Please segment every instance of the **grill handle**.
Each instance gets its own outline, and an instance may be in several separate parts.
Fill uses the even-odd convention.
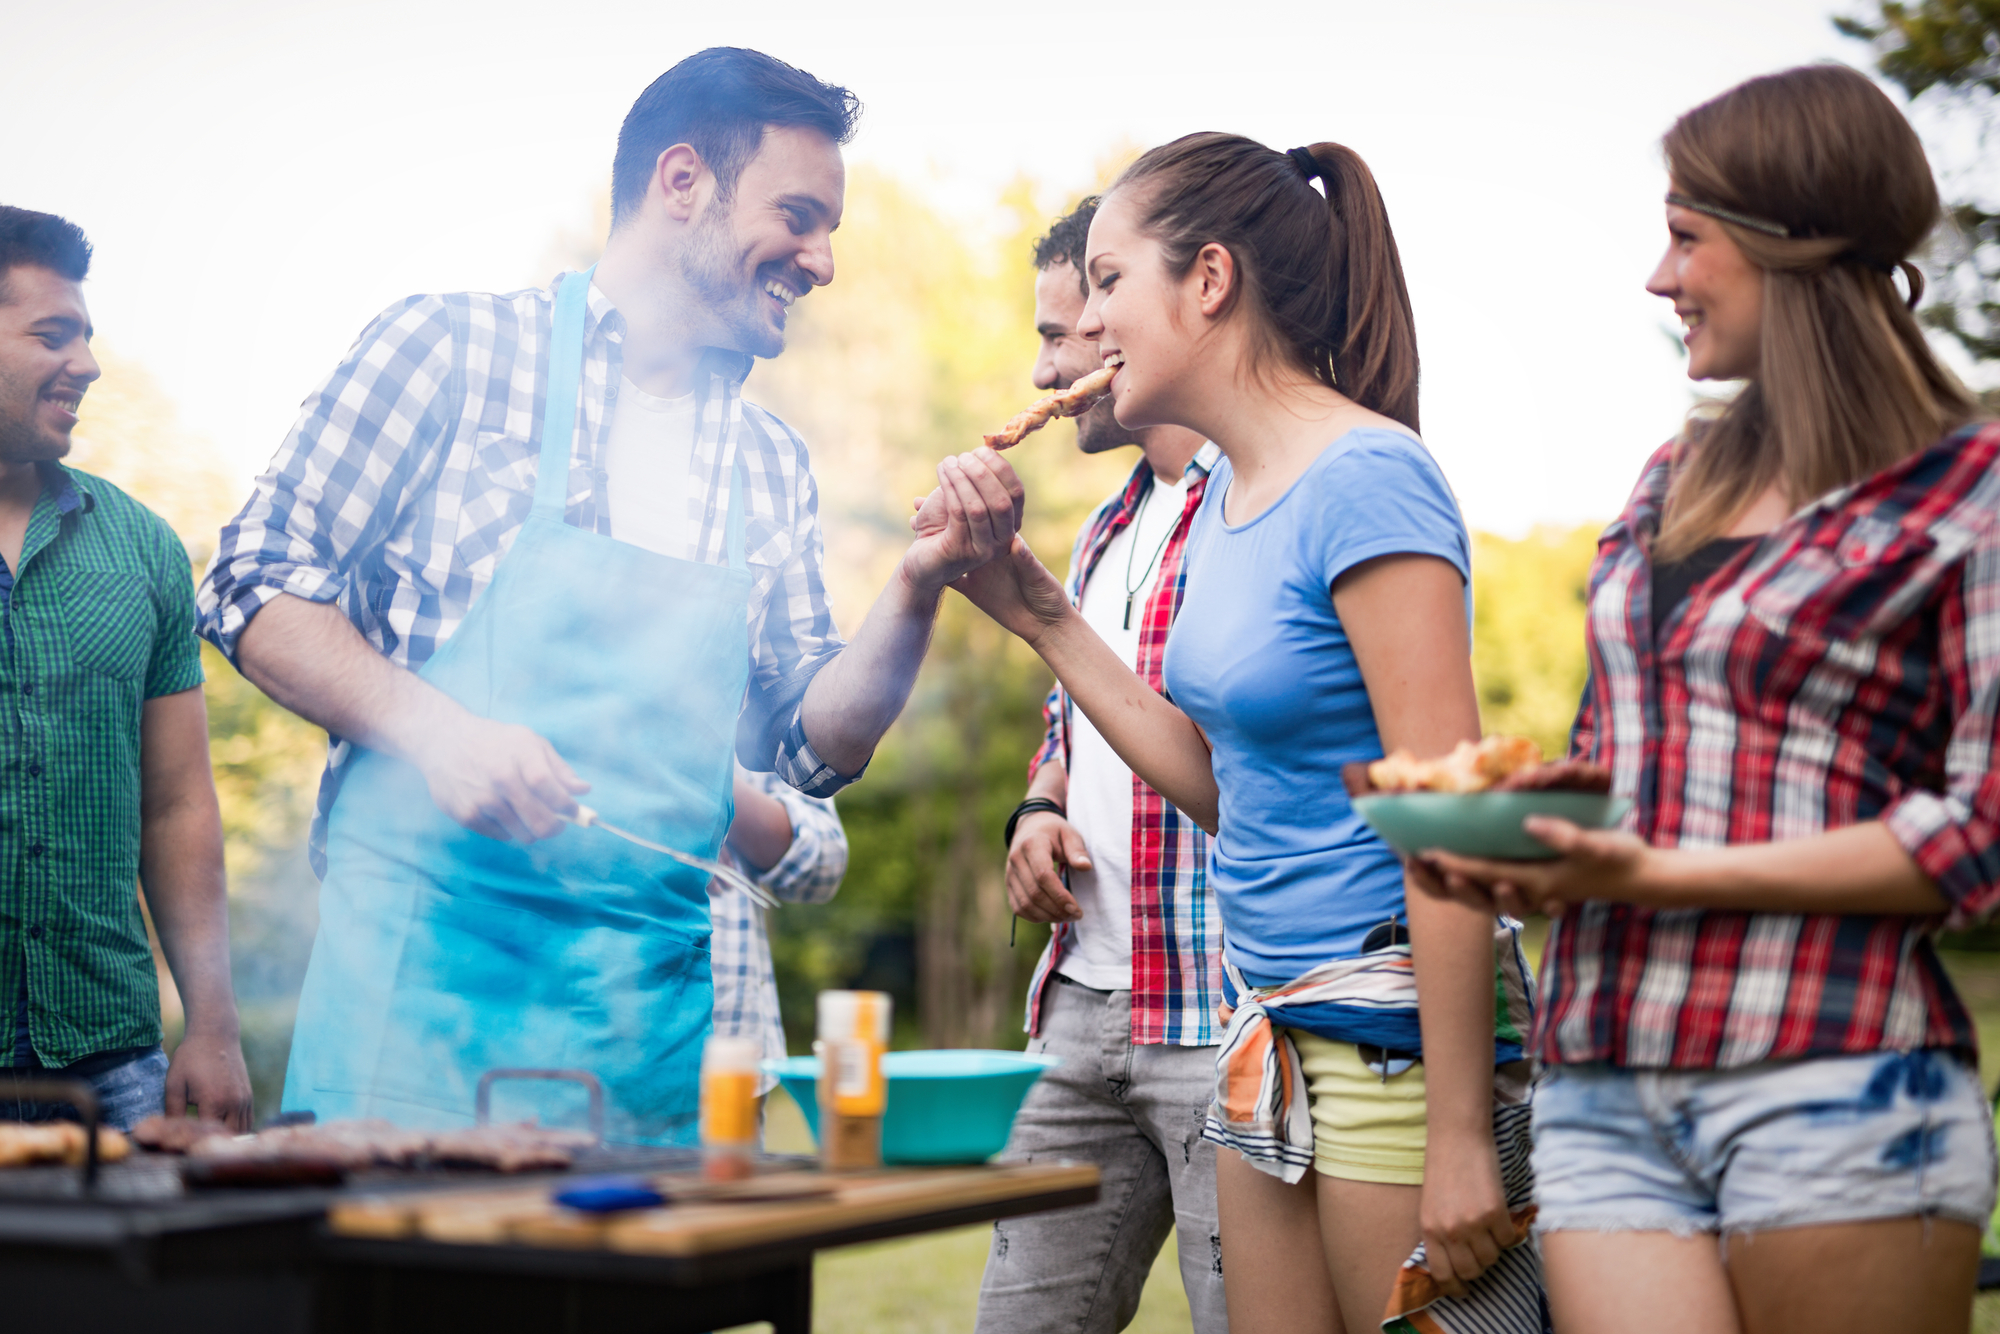
[[[517,1068],[501,1068],[491,1070],[482,1075],[477,1086],[475,1103],[476,1123],[483,1126],[490,1121],[491,1088],[494,1083],[504,1080],[542,1080],[577,1083],[587,1091],[589,1102],[589,1127],[594,1138],[601,1145],[604,1139],[605,1112],[603,1086],[592,1072],[577,1069]]]
[[[15,1077],[6,1081],[6,1093],[20,1099],[70,1104],[78,1112],[84,1124],[86,1142],[81,1181],[86,1194],[94,1189],[99,1173],[99,1149],[98,1138],[101,1114],[99,1100],[91,1084],[79,1079]]]

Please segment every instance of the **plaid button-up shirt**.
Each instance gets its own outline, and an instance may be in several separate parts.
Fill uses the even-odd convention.
[[[232,659],[248,619],[279,593],[338,603],[368,642],[396,664],[418,671],[458,627],[526,519],[532,504],[556,285],[544,290],[412,296],[389,308],[372,323],[304,409],[242,510],[225,528],[198,595],[201,632]],[[746,557],[755,582],[749,610],[751,669],[748,697],[738,731],[738,755],[752,770],[774,770],[798,789],[825,797],[850,782],[820,762],[805,739],[798,708],[813,675],[843,647],[825,595],[816,490],[803,441],[783,422],[739,395],[751,358],[712,351],[698,376],[700,407],[689,507],[698,560],[723,565],[728,476],[739,458],[747,472]],[[572,458],[566,522],[609,535],[606,450],[620,376],[624,319],[594,285],[589,293],[577,442]],[[332,739],[309,844],[315,866],[323,872],[325,824],[353,746]]]
[[[759,1043],[766,1059],[784,1059],[787,1049],[764,913],[748,896],[715,878],[708,885],[712,921],[711,962],[714,988],[713,1029],[717,1036],[744,1037]],[[729,843],[724,845],[722,858],[745,871],[783,903],[825,903],[835,896],[847,865],[848,847],[840,818],[831,799],[807,797],[772,775],[745,772],[739,776],[786,808],[793,830],[793,843],[776,865],[761,869],[748,865]],[[760,1075],[759,1092],[766,1092],[777,1083],[774,1076]]]
[[[1937,446],[1810,505],[1699,584],[1653,638],[1649,556],[1677,447],[1656,454],[1623,515],[1604,532],[1589,583],[1587,632],[1591,677],[1571,752],[1611,767],[1616,792],[1635,801],[1627,826],[1656,847],[1700,847],[1781,841],[1880,820],[1951,902],[1953,921],[1978,920],[2000,903],[2000,775],[1995,772],[2000,692],[2000,424],[1961,429]],[[1728,1068],[1769,1059],[1931,1047],[1976,1050],[1976,1031],[1932,947],[1936,919],[1703,911],[1587,902],[1556,921],[1544,956],[1538,1055],[1549,1063],[1605,1062],[1633,1068]]]
[[[1135,775],[1131,856],[1132,948],[1131,1041],[1142,1044],[1213,1045],[1221,1039],[1216,1011],[1222,996],[1220,915],[1207,886],[1208,838],[1194,823]],[[1166,541],[1157,581],[1143,611],[1137,673],[1149,686],[1165,694],[1162,666],[1168,633],[1184,599],[1186,539],[1220,449],[1206,442],[1187,466],[1191,477],[1181,516]],[[1084,587],[1110,540],[1131,523],[1155,476],[1143,458],[1124,487],[1098,506],[1078,534],[1066,586],[1072,603],[1081,606]],[[1059,684],[1045,702],[1046,739],[1029,765],[1030,780],[1043,763],[1058,758],[1068,767],[1070,751],[1070,702]],[[1075,930],[1071,923],[1058,923],[1031,979],[1027,1003],[1027,1032],[1038,1034],[1044,990]]]
[[[34,1055],[46,1066],[65,1066],[99,1053],[151,1046],[161,1038],[158,980],[138,897],[142,828],[141,732],[145,702],[200,687],[203,680],[187,552],[165,521],[103,479],[53,463],[42,463],[42,491],[30,515],[18,570],[0,564],[0,879],[0,1011],[7,1015],[6,1064],[12,1063],[15,1013],[24,998]]]

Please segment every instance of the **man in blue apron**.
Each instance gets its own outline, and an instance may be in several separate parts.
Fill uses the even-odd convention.
[[[782,351],[788,308],[834,276],[830,237],[844,206],[843,144],[859,107],[851,93],[754,51],[716,47],[681,62],[642,93],[623,124],[614,163],[612,232],[599,265],[538,291],[410,297],[380,315],[316,394],[221,541],[200,593],[202,629],[260,688],[331,733],[311,851],[323,879],[320,929],[301,999],[284,1108],[442,1127],[469,1122],[478,1076],[498,1066],[586,1068],[604,1083],[616,1139],[684,1143],[694,1134],[699,1048],[711,1015],[705,876],[595,830],[566,825],[582,795],[606,822],[691,854],[713,858],[731,821],[732,754],[814,796],[853,782],[909,695],[944,585],[1006,548],[1019,524],[1019,483],[990,450],[946,460],[939,471],[952,522],[916,541],[851,643],[836,634],[823,588],[816,492],[801,439],[739,393],[752,359]],[[553,1114],[563,1095],[554,1090],[524,1100]]]

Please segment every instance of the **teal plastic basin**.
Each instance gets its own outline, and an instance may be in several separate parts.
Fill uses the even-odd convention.
[[[1005,1147],[1014,1119],[1031,1085],[1046,1071],[1061,1064],[1058,1056],[998,1050],[891,1051],[882,1058],[888,1092],[883,1131],[883,1161],[898,1164],[981,1163]],[[762,1063],[798,1104],[817,1140],[819,1058],[802,1056]]]

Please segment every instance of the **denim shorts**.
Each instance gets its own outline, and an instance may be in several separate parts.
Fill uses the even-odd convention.
[[[1539,1186],[1538,1230],[1665,1231],[1681,1236],[1922,1216],[1962,1221],[1984,1229],[1995,1204],[1996,1157],[1993,1116],[1976,1071],[1948,1051],[1923,1050],[1783,1061],[1721,1071],[1630,1070],[1597,1065],[1554,1067],[1535,1095],[1533,1162]]]

